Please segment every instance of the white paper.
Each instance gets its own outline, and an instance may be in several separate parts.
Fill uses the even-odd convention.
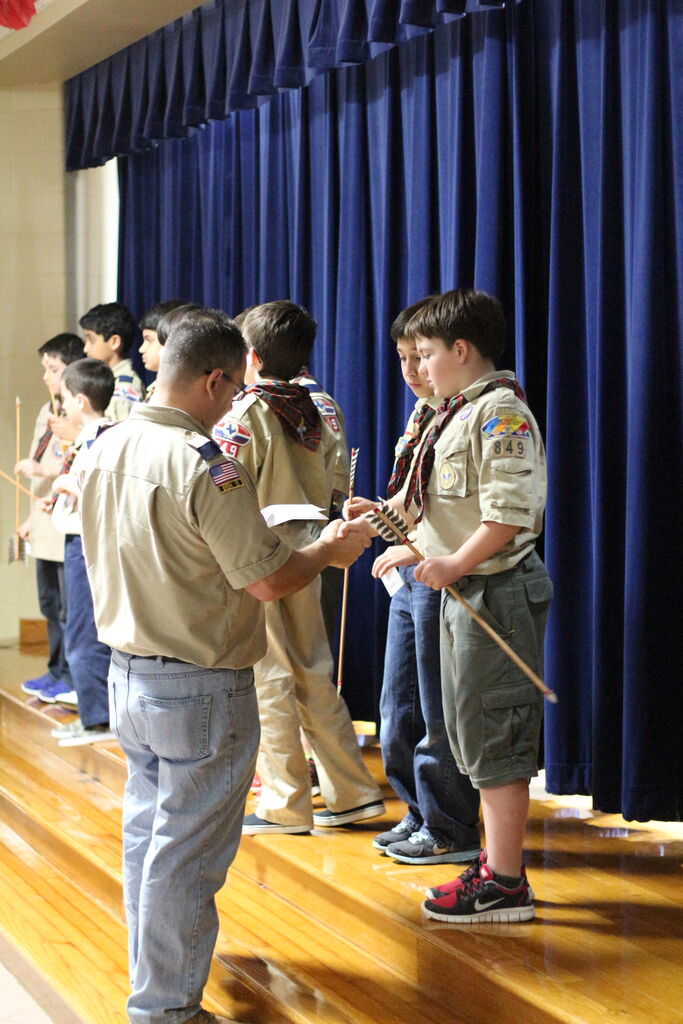
[[[328,517],[319,507],[307,504],[273,504],[261,509],[261,513],[268,527],[274,527],[290,521],[311,520],[326,521]]]
[[[381,581],[386,588],[390,596],[392,596],[405,584],[397,568],[395,567],[391,569],[381,577]]]

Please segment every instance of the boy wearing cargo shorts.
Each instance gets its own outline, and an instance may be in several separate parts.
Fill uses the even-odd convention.
[[[422,369],[442,403],[418,454],[405,497],[406,513],[418,522],[417,547],[428,557],[415,568],[415,578],[436,590],[452,584],[538,674],[542,672],[543,641],[552,585],[534,546],[541,529],[546,496],[545,453],[539,430],[513,373],[494,368],[504,349],[506,325],[499,301],[484,293],[464,288],[434,298],[411,319],[404,333],[416,340]],[[522,852],[529,802],[529,779],[536,774],[543,699],[535,687],[448,592],[443,592],[441,625],[441,671],[446,726],[456,763],[480,792],[487,847],[461,876],[432,891],[423,908],[429,917],[455,924],[497,921],[520,922],[534,917],[533,897],[523,865]]]

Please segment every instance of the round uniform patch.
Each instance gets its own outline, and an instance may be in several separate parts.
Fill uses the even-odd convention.
[[[446,490],[452,489],[455,484],[456,478],[456,472],[453,466],[450,463],[446,462],[441,467],[439,473],[439,481],[442,488]]]
[[[460,415],[460,420],[463,421],[467,419],[472,413],[474,408],[470,403]]]

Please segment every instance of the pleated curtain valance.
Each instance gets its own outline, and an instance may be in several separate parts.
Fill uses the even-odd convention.
[[[345,64],[362,63],[397,44],[468,13],[505,7],[505,0],[213,0],[68,81],[66,163],[68,171],[100,165],[114,156],[148,149],[164,139],[182,137],[208,121],[224,119],[233,111],[253,107],[281,90],[303,87],[318,73]]]

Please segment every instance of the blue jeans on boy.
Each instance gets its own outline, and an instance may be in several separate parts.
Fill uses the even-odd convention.
[[[47,665],[47,670],[53,681],[61,680],[71,685],[70,673],[64,649],[65,597],[63,562],[36,558],[36,574],[39,606],[41,613],[47,621],[49,659]]]
[[[85,727],[107,724],[109,720],[108,693],[107,682],[111,649],[97,639],[92,597],[84,560],[81,535],[67,534],[65,540],[64,571],[67,609],[64,635],[66,656],[74,689],[77,695],[79,717]]]
[[[452,754],[444,721],[440,665],[440,621],[441,593],[414,580],[414,566],[401,566],[398,570],[405,585],[391,598],[380,709],[381,722],[380,737],[386,775],[397,796],[408,805],[409,814],[417,829],[423,824],[437,837],[460,848],[478,844],[479,796],[466,776],[460,774]]]
[[[245,802],[253,776],[260,735],[257,703],[252,670],[208,669],[163,658],[140,658],[113,650],[110,673],[111,724],[129,761],[123,813],[124,885],[132,992],[127,1007],[132,1024],[179,1024],[198,1013],[218,931],[215,893],[221,888],[240,841]]]

